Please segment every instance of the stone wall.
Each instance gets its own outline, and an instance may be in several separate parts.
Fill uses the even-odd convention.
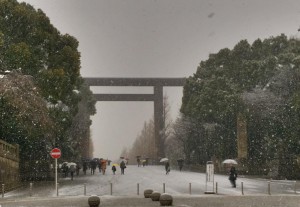
[[[19,176],[19,145],[13,145],[6,142],[0,139],[0,184],[5,184],[5,190],[9,190],[15,188],[19,185],[20,181]]]

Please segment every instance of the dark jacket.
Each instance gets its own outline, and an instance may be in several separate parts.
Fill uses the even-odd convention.
[[[235,167],[231,167],[230,171],[229,172],[229,180],[236,180],[237,178],[237,173],[235,169]]]
[[[165,165],[165,169],[168,173],[170,170],[170,166],[169,162],[166,162]]]
[[[126,168],[126,165],[124,161],[123,160],[120,164],[120,168]]]

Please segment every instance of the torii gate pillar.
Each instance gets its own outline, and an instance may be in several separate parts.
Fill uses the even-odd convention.
[[[164,119],[163,100],[163,87],[161,86],[154,86],[154,112],[155,138],[155,145],[157,150],[157,156],[158,158],[162,158],[165,157],[164,148],[164,137],[165,135],[164,130],[165,126]]]

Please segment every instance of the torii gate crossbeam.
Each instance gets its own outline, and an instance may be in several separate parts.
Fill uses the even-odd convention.
[[[98,101],[154,101],[154,114],[155,136],[155,144],[157,151],[157,158],[161,158],[165,156],[164,152],[163,133],[164,126],[163,111],[163,86],[184,86],[186,78],[84,78],[85,83],[90,86],[150,86],[154,87],[154,94],[94,94],[95,99]]]

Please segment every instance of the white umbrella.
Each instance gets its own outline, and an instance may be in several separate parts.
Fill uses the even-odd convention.
[[[67,165],[69,167],[73,165],[75,165],[76,167],[77,164],[73,162],[68,162]]]
[[[162,162],[166,162],[170,160],[167,158],[163,158],[159,161]]]
[[[236,160],[230,159],[226,159],[221,163],[226,164],[238,164]]]

